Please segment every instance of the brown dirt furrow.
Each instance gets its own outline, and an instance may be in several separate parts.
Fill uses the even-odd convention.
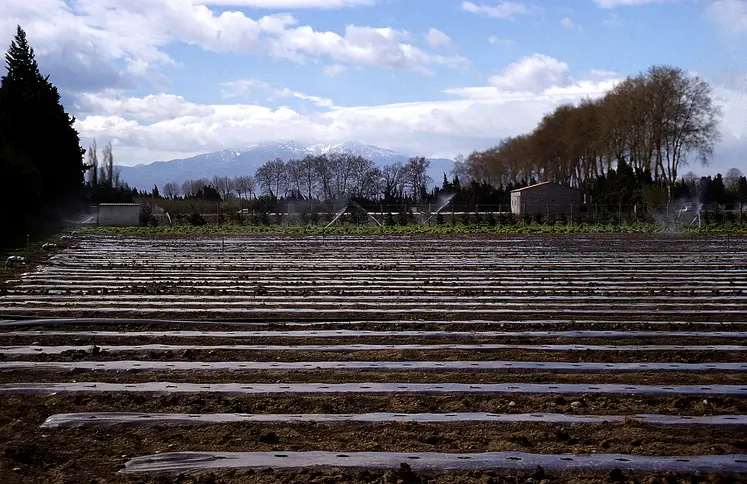
[[[651,321],[684,321],[729,322],[736,323],[744,321],[746,310],[734,313],[713,311],[705,312],[694,309],[690,312],[676,312],[668,313],[667,310],[654,307],[648,308],[645,313],[620,311],[615,313],[590,311],[565,313],[557,311],[548,306],[532,312],[510,312],[500,313],[482,312],[478,309],[465,312],[452,312],[448,310],[428,313],[415,312],[409,309],[403,309],[393,313],[365,312],[352,308],[341,313],[321,312],[304,314],[293,311],[281,312],[268,311],[249,314],[239,311],[214,312],[208,307],[204,311],[191,313],[178,313],[156,309],[144,311],[132,310],[105,312],[98,309],[73,309],[66,311],[57,310],[32,312],[22,311],[4,311],[0,313],[0,318],[16,316],[50,318],[93,318],[100,317],[125,318],[171,319],[178,317],[196,321],[211,321],[226,319],[261,322],[269,320],[280,322],[344,320],[364,318],[368,320],[384,321],[432,318],[437,316],[446,321],[461,321],[478,319],[493,320],[544,320],[555,317],[568,317],[578,321],[606,319],[626,321],[637,318],[645,318]]]
[[[419,413],[479,412],[502,413],[526,413],[541,412],[610,415],[630,415],[638,413],[653,413],[686,415],[747,414],[747,398],[730,396],[700,396],[696,395],[668,396],[589,394],[573,396],[550,394],[442,394],[438,395],[394,394],[384,395],[368,394],[229,396],[205,394],[189,394],[88,393],[84,394],[36,395],[0,395],[2,419],[45,418],[53,413],[97,411],[196,413],[338,413],[342,414],[376,412]]]
[[[629,345],[652,344],[681,345],[747,345],[747,338],[701,337],[670,337],[622,338],[602,337],[598,338],[552,337],[480,337],[464,336],[448,337],[399,336],[369,337],[371,336],[329,338],[319,337],[250,337],[246,338],[213,336],[205,337],[129,336],[125,337],[113,336],[5,336],[0,333],[0,344],[4,346],[39,344],[47,346],[60,345],[131,345],[154,344],[193,345],[288,345],[310,344],[319,345],[368,344],[398,345],[411,344],[516,344],[543,345],[547,344],[558,345]]]
[[[438,383],[531,383],[545,384],[556,383],[668,385],[740,385],[747,381],[747,372],[700,373],[696,372],[596,372],[560,373],[544,371],[455,371],[451,372],[437,371],[317,370],[287,371],[262,370],[258,371],[156,371],[134,370],[105,372],[76,370],[68,371],[23,370],[0,372],[0,383],[95,381],[111,383],[138,383],[158,381],[204,383],[354,383],[377,382]]]
[[[391,350],[357,351],[248,351],[216,350],[148,351],[92,352],[90,348],[88,351],[71,351],[58,354],[4,355],[6,360],[47,361],[171,360],[194,361],[285,361],[289,362],[314,361],[472,361],[507,360],[549,362],[553,361],[576,362],[635,362],[639,363],[648,362],[694,363],[709,362],[730,362],[739,363],[747,360],[747,352],[709,351],[594,351],[588,350],[566,351],[506,350]]]
[[[321,330],[336,330],[340,329],[361,330],[402,330],[483,331],[520,331],[613,330],[638,331],[747,331],[747,322],[727,322],[711,325],[703,325],[696,322],[684,323],[673,320],[671,322],[653,323],[645,321],[621,321],[615,322],[612,318],[590,321],[539,320],[534,322],[522,320],[508,321],[495,319],[493,323],[487,323],[491,318],[479,321],[474,320],[457,323],[444,321],[426,321],[413,318],[402,321],[381,321],[377,322],[349,320],[335,322],[334,317],[313,322],[313,326],[303,326],[271,321],[258,321],[262,326],[242,326],[241,320],[233,324],[218,321],[218,324],[205,324],[195,320],[192,324],[182,324],[175,322],[144,324],[129,324],[112,319],[115,324],[85,324],[65,323],[60,325],[38,324],[27,326],[7,327],[0,330],[0,337],[11,338],[2,334],[6,331],[33,331],[56,330],[79,331],[177,331],[181,330],[208,331],[269,330],[293,331],[298,329]]]
[[[629,453],[640,455],[702,455],[744,452],[747,447],[743,429],[720,429],[703,427],[681,428],[650,427],[636,423],[576,425],[524,424],[441,424],[403,423],[357,424],[353,423],[221,424],[205,426],[163,426],[131,428],[111,427],[91,429],[42,429],[38,427],[46,413],[28,404],[14,407],[17,417],[9,421],[4,411],[0,436],[0,470],[17,469],[14,474],[34,482],[73,482],[68,479],[61,481],[58,472],[81,479],[102,479],[106,482],[184,482],[180,481],[142,481],[144,476],[126,477],[115,474],[129,457],[171,451],[296,451],[325,450],[337,452],[377,451],[424,452],[468,452],[513,451],[540,453],[586,453],[590,452]],[[236,475],[219,471],[218,475]]]

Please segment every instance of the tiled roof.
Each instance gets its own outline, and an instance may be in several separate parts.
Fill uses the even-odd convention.
[[[551,183],[553,182],[547,181],[543,182],[541,182],[536,184],[521,188],[513,190],[512,189],[512,193],[521,191],[541,186],[546,185]]]

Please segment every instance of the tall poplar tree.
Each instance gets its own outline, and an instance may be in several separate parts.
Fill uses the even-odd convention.
[[[85,151],[81,148],[78,133],[73,127],[75,119],[69,115],[61,104],[58,90],[41,72],[23,29],[19,26],[5,56],[7,73],[0,82],[0,121],[3,134],[3,144],[19,156],[26,158],[38,175],[39,188],[34,192],[40,197],[39,202],[42,207],[49,209],[64,203],[78,200],[82,194],[85,166],[82,159]]]

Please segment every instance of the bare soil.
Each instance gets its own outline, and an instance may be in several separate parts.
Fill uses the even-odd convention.
[[[286,361],[290,362],[325,361],[474,361],[507,360],[547,362],[555,361],[572,362],[666,362],[679,363],[744,362],[747,358],[747,352],[709,351],[598,351],[587,350],[565,351],[517,350],[372,350],[356,351],[266,351],[206,350],[158,351],[154,350],[140,351],[97,352],[89,349],[67,351],[59,354],[3,355],[8,360],[49,361],[171,360],[194,361]]]
[[[107,427],[103,428],[42,429],[38,426],[51,414],[80,411],[126,411],[288,413],[309,412],[353,413],[360,410],[408,412],[427,411],[497,411],[508,408],[512,411],[569,411],[568,400],[560,396],[470,397],[435,397],[395,396],[391,398],[350,396],[341,397],[213,398],[200,395],[165,395],[153,397],[142,395],[118,395],[116,399],[101,395],[0,397],[0,471],[8,482],[123,482],[212,482],[153,476],[130,476],[113,474],[129,457],[176,450],[209,451],[345,451],[460,452],[516,451],[545,453],[634,453],[640,455],[687,455],[744,453],[747,447],[744,428],[674,427],[652,427],[630,421],[618,424],[586,424],[582,425],[465,423],[453,424],[392,423],[374,424],[347,423],[227,424],[200,426]],[[235,483],[249,479],[253,482],[343,482],[384,482],[385,471],[304,470],[294,472],[240,471],[216,472],[216,482]],[[574,401],[583,402],[582,413],[678,410],[693,414],[707,414],[715,410],[694,399],[675,398],[655,399],[636,397],[609,398],[586,396]],[[482,472],[475,475],[427,474],[440,482],[485,482],[492,475]],[[725,398],[710,400],[720,411],[745,411],[745,401]],[[600,482],[600,476],[584,476],[577,473],[560,473],[549,482]],[[540,482],[526,480],[532,473],[522,473],[519,481],[510,479],[517,473],[494,473],[495,482]],[[722,476],[701,482],[742,482]],[[648,474],[645,482],[679,482],[650,480],[660,477]],[[255,481],[258,472],[263,480]]]
[[[658,385],[717,385],[743,385],[747,380],[747,372],[673,372],[669,371],[655,372],[577,372],[559,373],[546,371],[443,371],[435,370],[431,371],[323,370],[278,371],[272,370],[242,371],[152,371],[135,369],[124,371],[88,371],[77,369],[70,371],[60,371],[32,370],[0,372],[0,383],[97,381],[111,383],[139,383],[153,381],[208,383],[367,383],[405,382],[412,383],[471,383],[476,384],[499,383],[526,383],[549,384],[556,383]]]
[[[586,415],[632,415],[643,413],[702,416],[747,413],[747,397],[688,395],[437,394],[218,395],[209,394],[84,393],[49,395],[0,395],[0,475],[7,484],[150,483],[198,484],[237,483],[487,483],[710,482],[747,482],[747,476],[660,473],[524,472],[487,470],[461,473],[325,469],[216,471],[170,476],[117,474],[128,458],[168,451],[354,451],[455,452],[519,451],[537,453],[627,453],[650,456],[747,454],[747,426],[651,426],[636,422],[564,425],[541,423],[250,423],[203,425],[43,429],[39,426],[52,414],[72,412],[286,413],[442,413],[461,412],[528,413],[547,412]],[[527,274],[528,288],[456,288],[454,295],[514,295],[520,300],[544,295],[627,296],[633,303],[654,301],[650,296],[727,296],[737,313],[713,311],[715,301],[682,306],[679,314],[664,302],[643,313],[618,303],[610,305],[611,313],[581,298],[574,309],[590,311],[573,316],[550,303],[532,302],[521,307],[538,309],[498,314],[479,309],[458,314],[448,309],[427,315],[402,309],[395,313],[361,312],[352,307],[344,313],[278,313],[270,310],[250,315],[212,311],[208,303],[203,313],[166,312],[156,307],[112,313],[114,324],[0,326],[4,330],[235,330],[239,329],[492,330],[580,330],[747,331],[743,302],[747,248],[744,239],[661,234],[617,235],[521,236],[508,243],[488,237],[409,237],[383,243],[374,238],[329,239],[315,246],[309,239],[276,236],[238,239],[224,258],[216,257],[214,238],[84,238],[60,260],[45,260],[80,285],[87,270],[116,279],[158,267],[189,276],[227,270],[244,283],[257,282],[253,269],[278,272],[279,288],[254,287],[255,294],[302,297],[325,293],[355,299],[362,291],[342,289],[318,291],[313,281],[336,280],[338,269],[359,271],[362,278],[375,272],[380,284],[404,270],[414,270],[412,290],[397,282],[377,292],[380,296],[425,294],[424,289],[451,292],[417,260],[438,257],[439,270],[460,269],[465,261],[487,279]],[[226,371],[124,371],[120,372],[31,370],[0,372],[0,383],[94,381],[128,383],[155,381],[277,383],[293,382],[552,383],[683,385],[746,384],[747,372],[703,371],[584,372],[552,371],[384,371],[380,370]],[[256,351],[220,350],[99,352],[92,348],[56,355],[0,356],[6,360],[65,361],[157,360],[162,361],[518,361],[710,363],[747,361],[747,353],[740,351],[591,351],[506,350]],[[742,338],[420,338],[416,337],[306,338],[108,338],[84,336],[6,336],[0,330],[0,345],[131,345],[157,343],[200,345],[231,344],[387,344],[430,343],[744,345]],[[100,292],[104,308],[115,294],[140,295],[193,294],[209,302],[212,296],[237,294],[198,282],[188,288],[168,283],[117,285]],[[581,287],[547,289],[531,285],[543,281],[564,283],[577,275],[562,254],[583,272],[597,272],[600,281],[623,261],[632,268],[629,278],[615,279],[637,289],[633,292],[617,291],[592,282]],[[17,317],[108,317],[108,312],[71,307],[75,311],[20,311]],[[194,318],[199,324],[159,323],[136,325],[116,321],[123,317]],[[658,267],[676,272],[680,282],[672,284],[647,275],[642,255],[650,256],[653,277]],[[546,266],[549,259],[562,261],[558,272],[523,271],[521,260]],[[25,292],[29,301],[51,289],[40,285]],[[294,280],[293,267],[315,272]],[[33,266],[0,275],[19,278]],[[497,245],[509,259],[488,254]],[[2,283],[0,297],[18,286]],[[234,270],[232,257],[238,257],[244,270]],[[586,254],[600,262],[584,267]],[[294,322],[315,323],[313,328],[288,324]],[[449,276],[449,285],[459,284],[459,276]],[[262,326],[239,326],[230,323],[253,322]],[[711,269],[711,282],[699,284]],[[727,323],[707,327],[697,322]],[[6,310],[0,319],[15,317]],[[310,300],[307,308],[320,307]]]

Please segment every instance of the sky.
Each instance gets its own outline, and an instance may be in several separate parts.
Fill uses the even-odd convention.
[[[543,115],[562,103],[600,96],[622,79],[655,65],[675,65],[709,81],[722,108],[721,140],[709,168],[693,166],[694,172],[724,172],[733,165],[747,171],[747,0],[123,0],[1,0],[0,5],[0,48],[7,48],[18,23],[26,30],[41,69],[60,90],[67,110],[74,115],[84,147],[95,138],[99,146],[112,142],[116,163],[127,165],[179,158],[266,141],[292,141],[311,144],[356,140],[409,155],[449,158],[494,146],[503,138],[531,131]]]

